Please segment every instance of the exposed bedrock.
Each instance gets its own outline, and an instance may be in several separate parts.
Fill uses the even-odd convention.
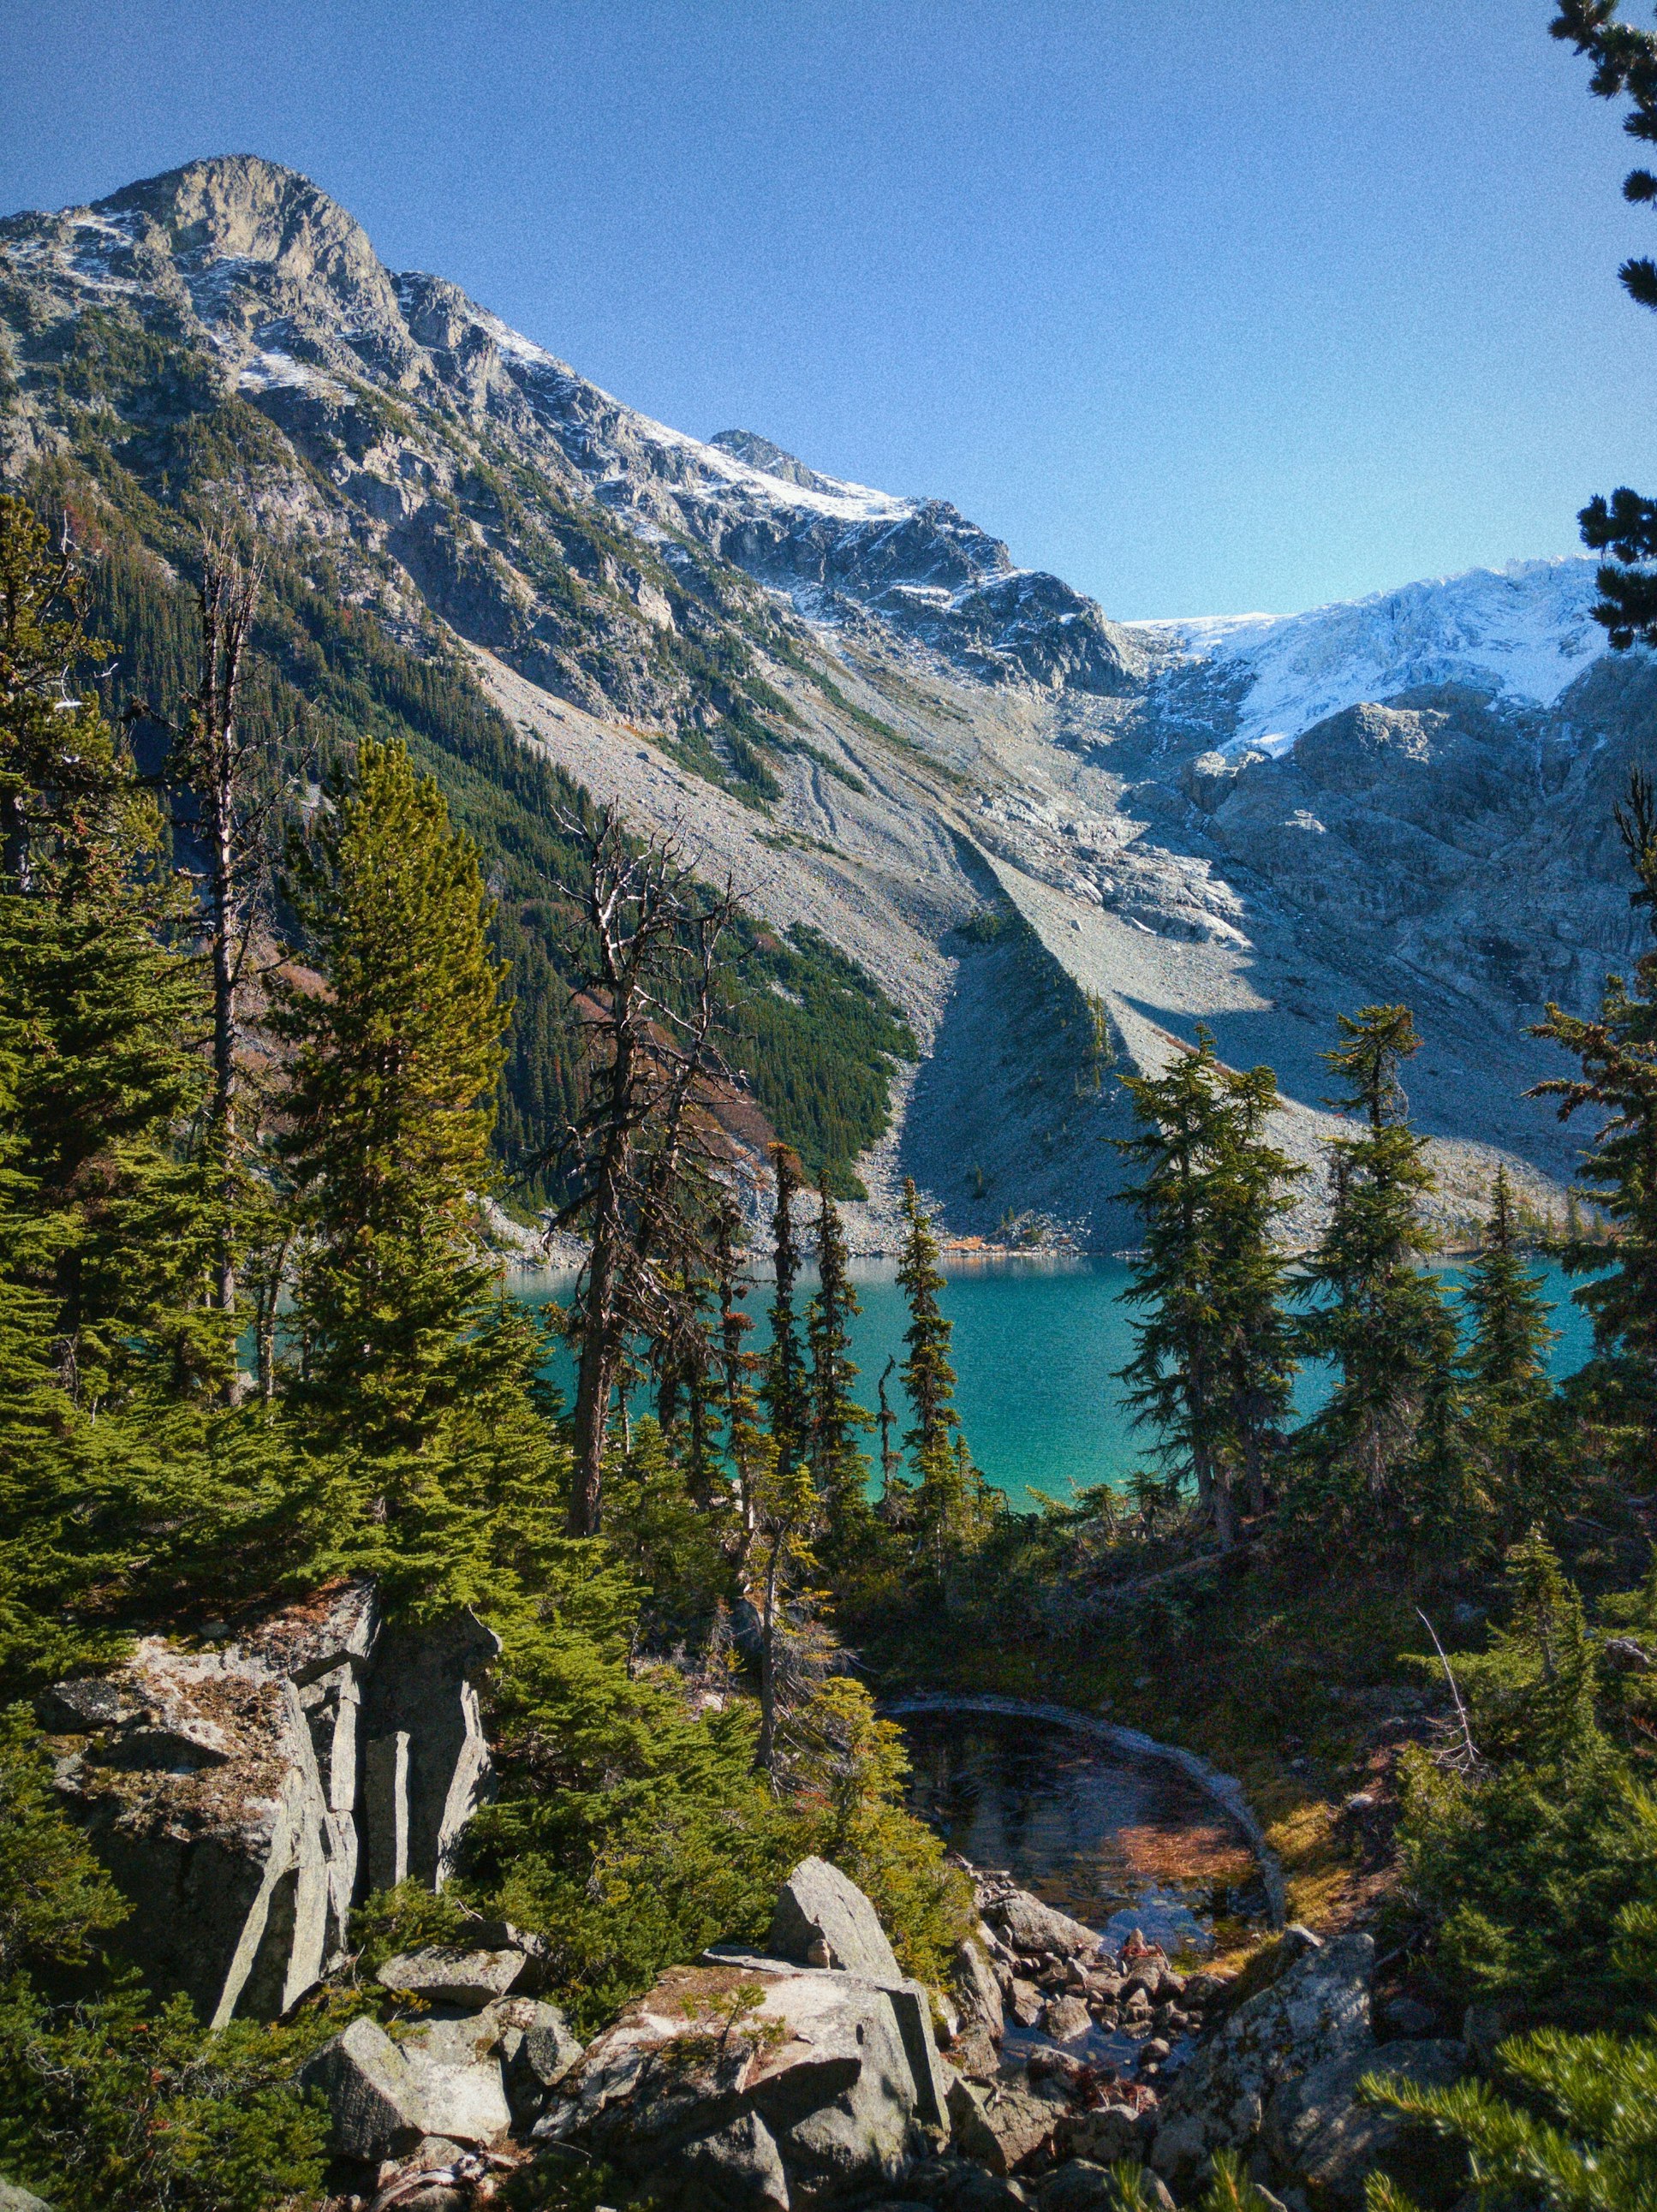
[[[449,1871],[461,1827],[488,1788],[489,1765],[475,1682],[499,1642],[469,1611],[419,1628],[385,1627],[372,1583],[354,1581],[229,1626],[211,1626],[193,1639],[145,1638],[125,1663],[106,1675],[62,1682],[39,1699],[39,1717],[58,1752],[58,1787],[133,1908],[122,1940],[157,1991],[184,1990],[207,2020],[279,2015],[314,1984],[343,1939],[351,1903],[367,1890],[413,1875],[440,1885]]]

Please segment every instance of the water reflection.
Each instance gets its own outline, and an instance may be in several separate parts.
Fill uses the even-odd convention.
[[[1160,1761],[1124,1762],[1055,1723],[981,1713],[930,1712],[907,1717],[901,1723],[913,1763],[909,1807],[974,1864],[1011,1871],[1023,1886],[1102,1933],[1115,1948],[1135,1927],[1169,1953],[1205,1953],[1213,1948],[1213,1923],[1218,1916],[1254,1916],[1265,1908],[1254,1863],[1245,1844],[1199,1790],[1175,1769]]]

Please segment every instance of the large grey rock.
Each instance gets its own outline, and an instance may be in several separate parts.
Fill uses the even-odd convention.
[[[990,2172],[1004,2177],[1016,2173],[1039,2160],[1050,2149],[1065,2113],[1064,2106],[1009,2084],[987,2089],[960,2080],[950,2086],[950,2107],[953,2140],[962,2153],[982,2164]]]
[[[476,1686],[477,1678],[501,1650],[500,1638],[467,1609],[440,1621],[398,1627],[385,1632],[376,1652],[364,1702],[364,1728],[380,1787],[396,1792],[401,1771],[402,1802],[394,1796],[381,1814],[403,1829],[407,1875],[440,1887],[452,1872],[464,1826],[490,1788],[491,1768]],[[400,1763],[395,1753],[398,1735],[407,1735],[406,1753]],[[373,1747],[391,1743],[392,1757]]]
[[[400,2049],[378,2024],[363,2015],[352,2022],[305,2063],[297,2075],[301,2086],[321,2092],[330,2114],[330,2148],[337,2154],[373,2162],[411,2151],[428,2131],[423,2123],[421,2089]]]
[[[1016,1891],[987,1904],[985,1916],[999,1929],[1011,1948],[1023,1954],[1056,1953],[1062,1955],[1091,1956],[1098,1950],[1098,1935],[1067,1915],[1045,1904],[1028,1892]]]
[[[944,2132],[949,2123],[929,2065],[904,2029],[903,2000],[925,2002],[916,1984],[883,1986],[840,1971],[791,1969],[770,1964],[675,1968],[598,2038],[558,2085],[554,2101],[532,2131],[537,2138],[575,2145],[665,2195],[694,2185],[680,2154],[750,2114],[769,2132],[797,2201],[878,2187]],[[763,2156],[756,2132],[741,2138]]]
[[[53,2212],[53,2208],[43,2199],[21,2185],[0,2179],[0,2212]]]
[[[398,2031],[402,2056],[414,2082],[423,2132],[465,2143],[490,2145],[507,2135],[512,2118],[501,2056],[502,2022],[491,2009],[469,2018],[427,2020]]]
[[[969,1937],[957,1945],[953,1954],[954,1980],[967,2023],[978,2025],[998,2043],[1005,2032],[1004,2003],[1001,1992],[981,1946]]]
[[[1310,2191],[1319,2203],[1357,2211],[1364,2204],[1366,2179],[1373,2171],[1385,2170],[1410,2193],[1457,2181],[1466,2165],[1460,2153],[1397,2113],[1357,2100],[1358,2084],[1369,2075],[1398,2076],[1417,2087],[1447,2087],[1460,2076],[1466,2063],[1465,2047],[1454,2040],[1398,2040],[1343,2057],[1332,2057],[1276,2091],[1267,2106],[1262,2140],[1277,2168]]]
[[[353,1823],[355,1673],[378,1620],[370,1586],[353,1582],[249,1619],[205,1644],[146,1638],[94,1694],[84,1683],[60,1684],[42,1703],[42,1719],[70,1741],[57,1777],[64,1800],[134,1909],[119,1936],[155,1989],[187,1993],[203,2018],[218,2026],[236,2014],[270,2018],[287,2008],[319,1979],[327,1952],[343,1940],[358,1865]]]
[[[796,1866],[780,1891],[773,1914],[768,1948],[779,1958],[799,1964],[834,1967],[882,1984],[900,1984],[904,1977],[870,1899],[839,1869],[819,1857],[809,1857]]]
[[[1178,2193],[1196,2188],[1207,2176],[1213,2151],[1223,2148],[1247,2153],[1259,2138],[1268,2100],[1281,2084],[1296,2080],[1323,2063],[1369,2054],[1373,2048],[1369,1992],[1375,1947],[1369,1936],[1351,1935],[1307,1949],[1276,1980],[1239,2005],[1178,2078],[1162,2108],[1152,2162]]]
[[[507,2091],[516,2127],[525,2132],[545,2110],[550,2093],[583,2055],[583,2046],[558,2008],[542,2000],[510,1996],[489,2008],[500,2027],[500,2051],[505,2070]]]
[[[1061,2144],[1072,2158],[1108,2167],[1123,2159],[1142,2157],[1150,2131],[1133,2108],[1120,2105],[1108,2105],[1071,2115],[1061,2131]]]
[[[428,2002],[460,2008],[481,2008],[507,1994],[521,1977],[527,1963],[525,1954],[514,1948],[466,1950],[453,1947],[431,1947],[415,1953],[396,1954],[379,1967],[377,1979],[388,1989],[418,1996]]]
[[[184,1991],[208,2021],[279,2015],[317,1983],[330,1952],[343,1947],[350,1911],[367,1883],[447,1872],[464,1821],[487,1785],[488,1768],[474,1676],[498,1645],[469,1613],[429,1626],[385,1633],[373,1583],[351,1580],[213,1627],[194,1641],[148,1638],[109,1675],[57,1685],[39,1701],[42,1724],[60,1740],[57,1788],[133,1908],[119,1937],[158,1992]],[[496,1991],[493,1983],[462,1992],[462,2002],[480,2002]],[[377,1717],[390,1735],[367,1741]]]
[[[688,2193],[704,2194],[713,2203],[730,2212],[790,2212],[791,2198],[786,2172],[774,2136],[756,2112],[740,2113],[725,2125],[686,2144],[677,2159]]]

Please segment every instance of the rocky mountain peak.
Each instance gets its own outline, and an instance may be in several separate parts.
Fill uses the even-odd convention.
[[[716,434],[707,443],[751,467],[795,486],[831,495],[842,489],[841,483],[815,471],[791,453],[760,434],[744,429],[728,429]]]
[[[96,204],[89,212],[110,219],[138,215],[158,228],[174,253],[203,264],[228,258],[264,264],[292,281],[305,283],[319,277],[341,299],[366,289],[381,305],[390,297],[388,277],[360,222],[302,173],[251,154],[205,158],[129,185]]]

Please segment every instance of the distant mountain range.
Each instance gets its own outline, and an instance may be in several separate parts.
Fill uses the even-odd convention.
[[[1232,1060],[1271,1060],[1291,1097],[1284,1141],[1312,1158],[1335,1012],[1379,998],[1411,1000],[1429,1040],[1413,1086],[1418,1115],[1439,1139],[1451,1212],[1473,1208],[1497,1155],[1515,1160],[1540,1199],[1571,1158],[1553,1122],[1517,1093],[1551,1063],[1522,1033],[1548,995],[1585,1004],[1636,934],[1609,812],[1630,763],[1657,753],[1657,678],[1647,656],[1602,653],[1589,561],[1519,562],[1298,615],[1121,624],[1054,575],[1016,568],[1006,548],[941,500],[895,496],[824,474],[750,430],[698,441],[628,409],[436,276],[387,271],[359,224],[303,177],[251,156],[199,161],[84,208],[0,222],[0,402],[10,466],[72,494],[89,527],[129,532],[165,578],[179,558],[178,502],[217,487],[252,507],[292,563],[293,669],[328,651],[308,591],[355,627],[473,687],[527,751],[624,805],[641,826],[674,827],[779,930],[806,928],[859,964],[904,1010],[924,1048],[919,1072],[894,1071],[897,1126],[865,1159],[865,1244],[886,1241],[895,1176],[914,1172],[961,1236],[1063,1234],[1095,1247],[1128,1241],[1110,1136],[1123,1127],[1108,1066],[1157,1066],[1204,1021]]]

